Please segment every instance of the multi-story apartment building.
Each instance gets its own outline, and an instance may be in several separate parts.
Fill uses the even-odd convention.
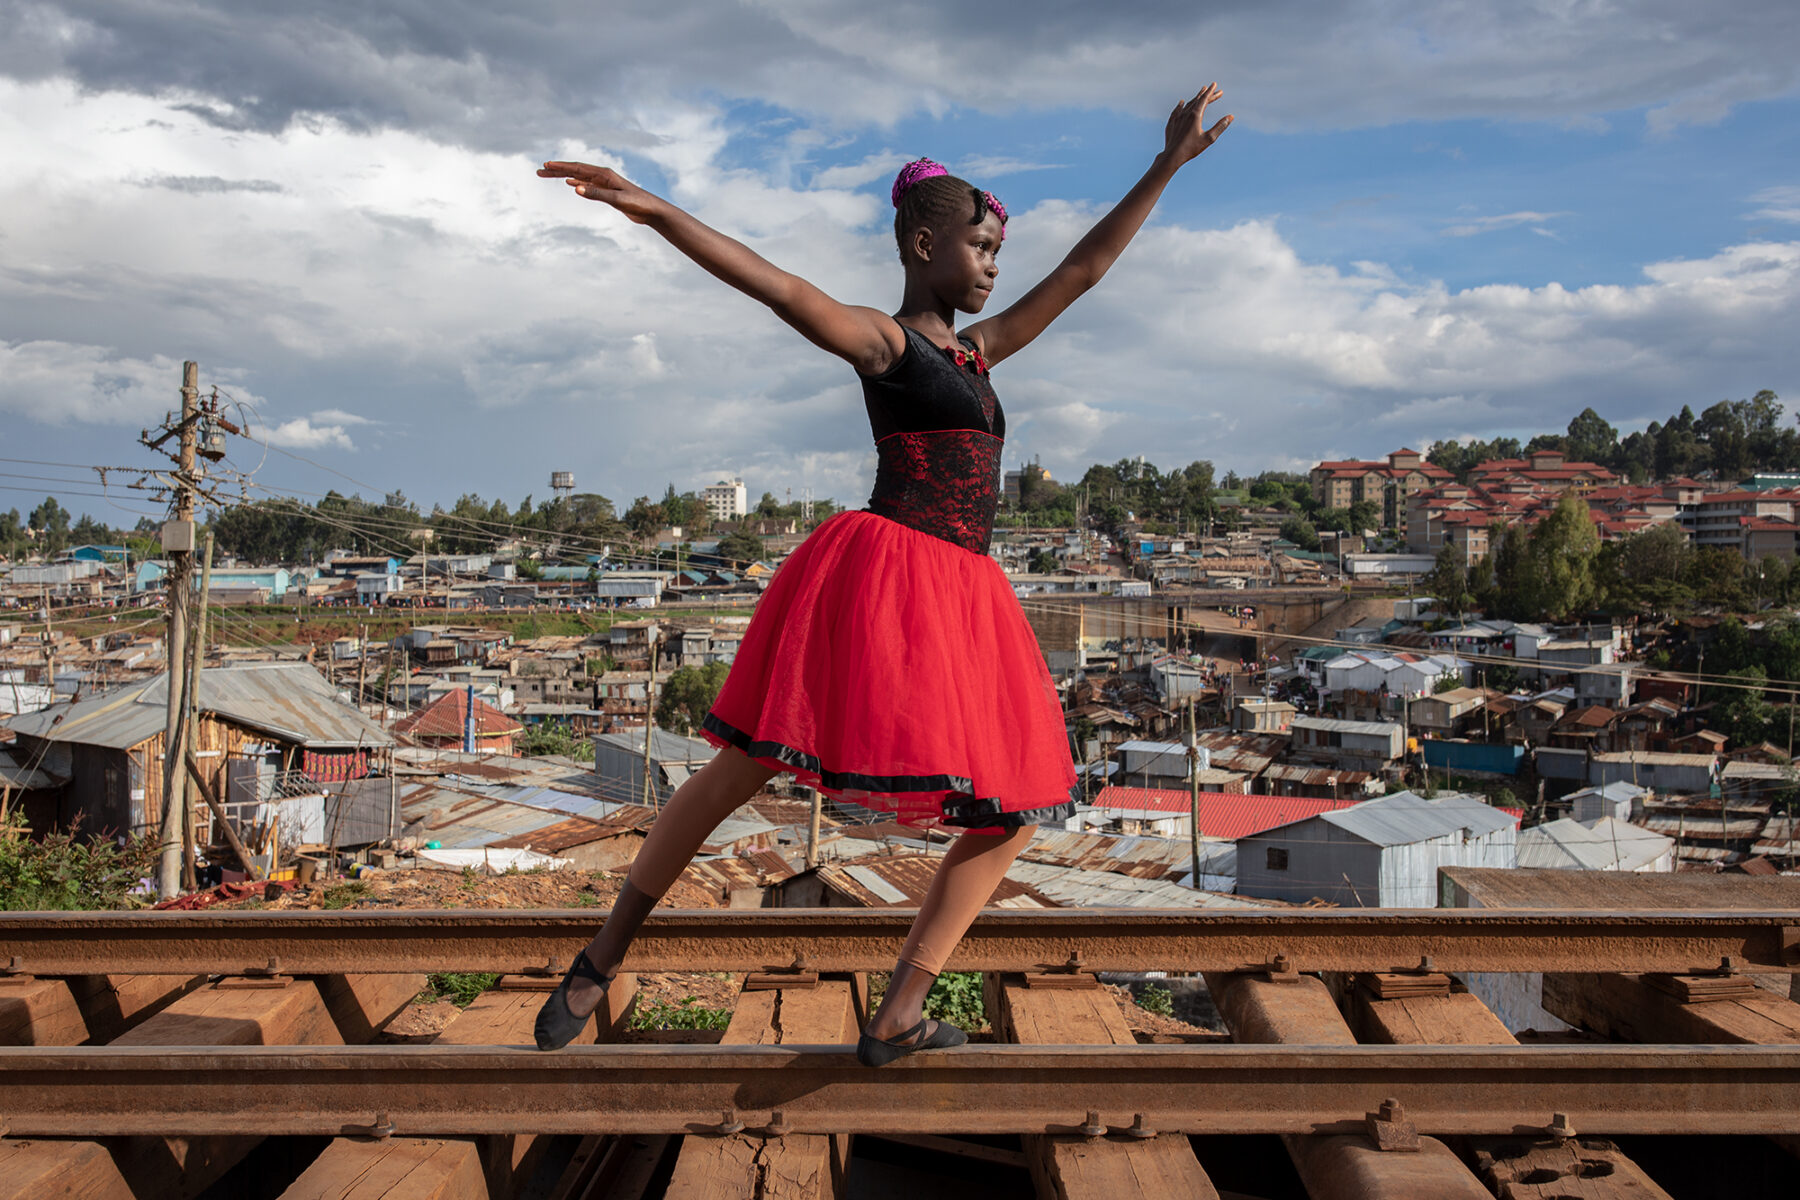
[[[1793,558],[1796,546],[1796,500],[1800,498],[1800,490],[1776,490],[1756,492],[1739,490],[1701,495],[1691,504],[1683,505],[1678,518],[1696,546],[1730,549],[1750,560],[1772,555]]]
[[[1572,488],[1582,495],[1616,481],[1617,476],[1608,469],[1591,462],[1569,462],[1560,450],[1540,450],[1528,454],[1523,458],[1490,460],[1477,465],[1469,474],[1470,484],[1487,484],[1514,481],[1530,483],[1552,488],[1559,492]]]
[[[744,482],[740,479],[720,480],[713,485],[706,486],[702,491],[702,499],[713,519],[728,520],[744,516],[747,512],[747,494]]]
[[[1449,471],[1425,461],[1421,453],[1408,449],[1390,452],[1385,461],[1327,461],[1316,464],[1309,476],[1313,492],[1325,507],[1346,508],[1355,503],[1366,501],[1380,505],[1383,526],[1405,533],[1408,517],[1408,498],[1420,491],[1453,481]]]

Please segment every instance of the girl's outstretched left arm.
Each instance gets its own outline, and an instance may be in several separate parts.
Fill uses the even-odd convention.
[[[1213,144],[1234,119],[1229,114],[1208,128],[1203,122],[1208,105],[1220,99],[1223,92],[1212,82],[1186,102],[1178,102],[1167,121],[1164,148],[1140,180],[1107,215],[1090,230],[1049,275],[1003,312],[967,327],[964,332],[981,347],[988,362],[999,362],[1028,344],[1079,297],[1100,280],[1136,234],[1175,172]]]

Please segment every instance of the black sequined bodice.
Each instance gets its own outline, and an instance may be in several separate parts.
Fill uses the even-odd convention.
[[[877,476],[866,510],[977,553],[987,552],[999,496],[999,477],[1005,422],[984,362],[966,340],[958,352],[939,347],[923,335],[903,325],[908,347],[899,361],[883,375],[862,377],[865,402],[878,452]]]

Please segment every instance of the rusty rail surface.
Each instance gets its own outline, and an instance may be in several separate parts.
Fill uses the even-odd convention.
[[[1282,955],[1292,971],[1386,970],[1691,973],[1730,968],[1793,972],[1800,969],[1800,912],[1567,912],[1503,910],[1059,910],[986,910],[949,961],[952,970],[1035,971],[1050,969],[1227,971],[1264,968]],[[304,974],[403,973],[451,970],[558,974],[604,919],[604,910],[0,913],[0,972],[55,975],[280,972]],[[831,971],[890,969],[914,914],[911,909],[660,910],[647,921],[624,966],[633,971],[752,971],[794,966]]]
[[[0,1108],[13,1136],[258,1134],[705,1133],[741,1129],[800,1133],[1036,1133],[1074,1131],[1094,1111],[1100,1124],[1180,1133],[1358,1133],[1386,1099],[1399,1102],[1391,1116],[1433,1135],[1525,1135],[1552,1125],[1597,1134],[1791,1134],[1800,1104],[1800,1046],[1333,1046],[1040,1047],[976,1046],[918,1056],[879,1070],[861,1068],[845,1046],[588,1046],[548,1055],[511,1047],[0,1048]]]

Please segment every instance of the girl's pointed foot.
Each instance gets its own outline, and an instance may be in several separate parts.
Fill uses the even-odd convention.
[[[574,1040],[586,1026],[594,1009],[578,1016],[569,1006],[568,997],[571,981],[579,976],[600,986],[599,996],[603,999],[614,976],[603,975],[588,958],[585,951],[578,953],[559,985],[546,999],[536,1019],[534,1033],[537,1048],[542,1051],[561,1049]]]
[[[954,1047],[967,1043],[967,1035],[960,1028],[935,1020],[921,1020],[918,1024],[891,1039],[882,1039],[865,1032],[859,1038],[857,1056],[862,1065],[870,1067],[883,1066],[899,1058],[922,1050]]]

